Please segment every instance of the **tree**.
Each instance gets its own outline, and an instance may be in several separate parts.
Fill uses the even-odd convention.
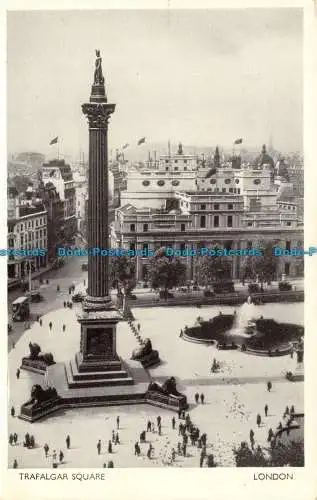
[[[283,444],[280,440],[275,446],[267,449],[268,456],[265,456],[261,447],[259,445],[253,452],[248,446],[247,442],[242,442],[238,448],[233,449],[234,454],[237,467],[282,467],[286,466],[293,467],[304,467],[304,443],[302,439],[297,441],[291,441]]]
[[[215,256],[211,256],[207,255],[198,258],[196,269],[196,274],[198,283],[205,286],[209,284],[213,281],[217,281],[226,280],[231,278],[232,261],[232,257]],[[213,249],[217,251],[217,248]]]
[[[261,285],[261,289],[263,290],[263,283],[269,283],[273,280],[276,273],[277,259],[273,254],[273,248],[271,243],[267,244],[260,243],[258,249],[262,251],[262,256],[246,256],[242,263],[242,279],[250,279],[254,280],[258,279]]]
[[[136,266],[135,257],[130,257],[125,255],[123,256],[117,256],[111,257],[110,262],[110,279],[112,283],[117,289],[118,295],[122,294],[122,288],[125,295],[129,295],[133,289],[136,285]]]
[[[176,286],[183,284],[186,278],[186,265],[182,263],[179,258],[171,256],[166,256],[164,247],[156,252],[155,256],[149,259],[148,270],[148,277],[152,288],[156,290],[158,289],[163,290],[166,292]]]

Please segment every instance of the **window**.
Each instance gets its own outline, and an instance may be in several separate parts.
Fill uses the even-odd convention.
[[[78,206],[80,206],[80,201],[78,201]]]
[[[181,251],[185,251],[186,247],[185,243],[181,242],[183,243],[180,243],[180,249]]]
[[[147,232],[148,230],[148,224],[143,224],[143,232]]]
[[[36,227],[38,227],[38,219],[36,219]]]
[[[228,204],[228,210],[233,210],[233,204]]]
[[[240,194],[240,188],[238,188],[237,191],[238,194]]]
[[[250,228],[251,227],[253,223],[252,222],[248,222],[247,224]]]
[[[21,231],[23,231],[23,224],[21,224]]]
[[[135,224],[130,224],[130,230],[131,232],[135,232]]]
[[[130,243],[129,247],[131,247],[129,249],[133,251],[137,250],[136,249],[136,244],[134,243]]]
[[[211,179],[210,182],[210,184],[216,184],[217,180],[216,182],[216,179]]]
[[[285,265],[285,273],[288,277],[289,274],[290,268],[290,263],[286,262]]]
[[[143,186],[149,186],[150,185],[150,181],[146,180],[145,180],[142,182]]]
[[[21,247],[23,247],[24,238],[22,234],[20,238]]]
[[[165,163],[168,163],[169,161],[170,160],[165,160]]]
[[[185,166],[184,169],[184,171],[187,171],[187,166]]]
[[[225,181],[225,184],[230,184],[231,183],[231,179],[225,179],[224,183]]]
[[[233,193],[233,188],[229,188],[229,193]]]
[[[164,180],[159,180],[158,182],[157,180],[157,185],[160,186],[164,186],[165,182]]]
[[[206,215],[205,217],[204,215],[200,217],[200,226],[201,228],[205,228],[206,226]]]
[[[200,210],[206,210],[206,204],[201,204],[200,206]]]
[[[77,217],[80,218],[80,211],[78,211],[78,213]]]
[[[185,232],[185,225],[183,222],[181,225],[181,232]]]
[[[261,182],[261,180],[259,179],[255,179],[253,182],[254,184],[259,185]]]
[[[288,250],[288,252],[291,248],[291,242],[290,241],[286,241],[286,250]]]
[[[144,243],[142,247],[142,251],[147,252],[148,252],[148,243]]]
[[[238,184],[239,184],[240,180],[239,182],[239,179],[235,179],[235,183]]]
[[[178,160],[174,160],[174,163],[178,163]]]
[[[173,186],[178,186],[180,182],[177,180],[173,180],[172,183]]]
[[[248,241],[247,244],[247,248],[252,248],[252,241]]]
[[[286,224],[287,226],[291,226],[291,222],[287,222]]]
[[[178,167],[174,167],[174,170],[177,171],[178,171]]]
[[[184,160],[184,164],[187,164],[187,160]]]
[[[226,188],[222,188],[222,193],[226,193]]]
[[[214,204],[214,210],[219,210],[219,204]]]
[[[227,217],[227,225],[228,227],[232,227],[233,223],[233,218],[231,215]]]

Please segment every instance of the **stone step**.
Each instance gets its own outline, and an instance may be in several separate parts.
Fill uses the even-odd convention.
[[[89,380],[108,379],[127,378],[128,374],[126,370],[124,370],[120,363],[120,369],[107,370],[101,371],[94,371],[88,372],[90,371],[79,372],[78,367],[76,361],[72,359],[70,362],[70,366],[72,377],[76,380]]]
[[[66,373],[67,380],[69,388],[83,388],[105,386],[125,385],[129,385],[133,384],[133,380],[126,371],[122,370],[119,372],[100,372],[92,374],[90,373],[87,378],[87,373],[83,373],[78,376],[72,372],[72,367],[76,364],[71,362],[65,365]],[[109,373],[111,373],[111,377],[109,377]]]

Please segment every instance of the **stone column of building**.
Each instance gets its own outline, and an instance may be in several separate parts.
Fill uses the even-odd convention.
[[[97,59],[96,63],[95,78],[91,91],[90,102],[82,105],[82,111],[87,116],[89,125],[89,172],[88,195],[88,250],[99,249],[108,249],[109,245],[108,228],[108,151],[107,137],[109,116],[115,111],[115,104],[108,104],[107,100],[101,66]],[[91,253],[88,258],[88,296],[84,305],[84,309],[104,309],[112,303],[109,296],[108,273],[109,265],[108,258],[100,254]]]

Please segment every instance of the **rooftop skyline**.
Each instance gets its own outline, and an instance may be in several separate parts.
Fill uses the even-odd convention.
[[[242,9],[238,10],[152,11],[102,11],[8,12],[8,153],[33,150],[55,156],[48,144],[56,135],[62,139],[61,150],[65,155],[75,155],[88,149],[87,123],[81,113],[81,104],[88,101],[92,82],[96,48],[101,50],[108,102],[116,103],[116,110],[110,121],[109,136],[109,149],[115,149],[127,143],[134,146],[140,137],[146,136],[147,143],[165,142],[168,137],[174,143],[192,144],[196,146],[214,146],[218,143],[228,148],[237,137],[244,137],[244,144],[259,148],[272,139],[276,148],[284,152],[302,150],[302,89],[303,85],[302,56],[302,14],[300,9]]]

